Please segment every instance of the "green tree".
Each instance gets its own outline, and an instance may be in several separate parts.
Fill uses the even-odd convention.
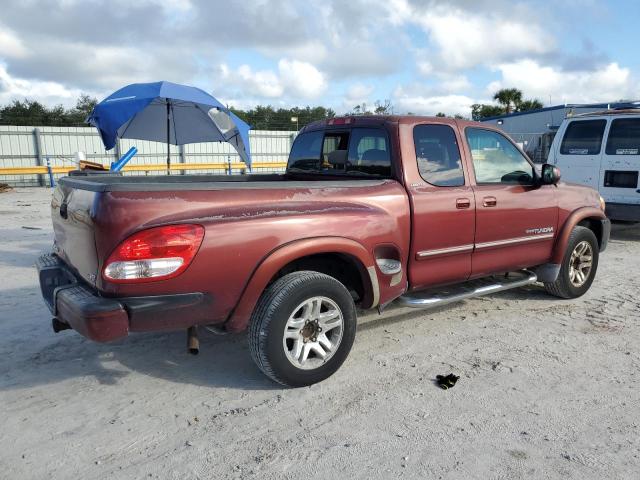
[[[518,111],[523,111],[534,110],[538,109],[543,108],[543,103],[537,99],[528,99],[530,100],[525,100],[521,102],[518,106]]]
[[[79,124],[84,123],[87,118],[91,113],[98,102],[97,99],[86,94],[82,94],[78,99],[74,108],[68,111],[69,120],[75,123]]]
[[[515,88],[507,88],[505,89],[501,89],[494,94],[493,99],[497,101],[503,108],[505,115],[517,110],[518,106],[522,101],[522,91]]]
[[[524,111],[538,109],[543,107],[542,102],[537,99],[523,99],[523,92],[515,88],[508,88],[502,89],[496,92],[493,97],[498,103],[498,105],[492,104],[473,104],[471,110],[473,120],[479,120],[490,117]]]
[[[331,109],[319,106],[315,107],[308,106],[303,108],[299,107],[274,109],[271,105],[264,106],[260,105],[248,110],[242,110],[230,107],[231,111],[250,125],[255,130],[295,130],[297,124],[299,129],[312,122],[325,119],[330,118],[335,116],[335,112]],[[298,121],[294,122],[290,121],[292,117],[297,117]]]
[[[473,104],[471,107],[471,115],[473,120],[477,121],[486,118],[504,114],[504,110],[503,107],[497,105],[477,104]]]

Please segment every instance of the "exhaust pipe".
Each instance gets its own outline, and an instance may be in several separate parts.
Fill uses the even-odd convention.
[[[72,329],[72,327],[68,324],[57,319],[58,318],[53,318],[52,321],[52,327],[54,332],[57,333],[64,330]]]
[[[197,330],[197,326],[193,326],[188,328],[187,333],[187,345],[189,353],[196,356],[199,352],[199,342]]]

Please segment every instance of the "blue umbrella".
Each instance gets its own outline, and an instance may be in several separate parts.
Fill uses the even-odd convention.
[[[198,88],[161,81],[162,82],[131,84],[118,90],[95,106],[86,122],[98,129],[106,149],[110,150],[115,146],[117,138],[125,138],[167,142],[167,168],[169,171],[170,161],[169,144],[178,145],[193,143],[219,141],[227,142],[234,146],[241,158],[250,168],[251,162],[249,139],[248,134],[250,127],[212,96]]]

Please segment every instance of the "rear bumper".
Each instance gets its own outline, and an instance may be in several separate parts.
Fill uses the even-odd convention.
[[[40,257],[36,264],[43,298],[55,318],[72,328],[85,337],[98,342],[105,342],[125,337],[131,331],[151,331],[177,329],[207,322],[207,318],[211,311],[210,297],[202,293],[191,293],[172,295],[114,298],[104,298],[95,290],[78,279],[57,256],[49,254]]]
[[[607,217],[613,220],[640,222],[640,204],[607,203],[606,206],[606,211]]]

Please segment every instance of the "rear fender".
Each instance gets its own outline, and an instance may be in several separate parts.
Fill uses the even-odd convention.
[[[350,256],[358,262],[365,293],[362,306],[367,309],[378,305],[380,296],[378,280],[373,256],[358,242],[340,237],[319,237],[291,242],[270,253],[255,270],[239,300],[235,309],[225,324],[225,328],[230,331],[236,332],[244,330],[247,326],[254,309],[262,293],[276,274],[284,267],[293,261],[310,255],[328,253],[336,253]]]
[[[551,262],[558,265],[561,264],[565,254],[569,238],[572,231],[580,222],[586,219],[602,220],[607,219],[603,211],[595,207],[583,207],[574,211],[567,219],[564,224],[560,233],[557,237]],[[598,238],[598,242],[602,246],[604,238]]]

